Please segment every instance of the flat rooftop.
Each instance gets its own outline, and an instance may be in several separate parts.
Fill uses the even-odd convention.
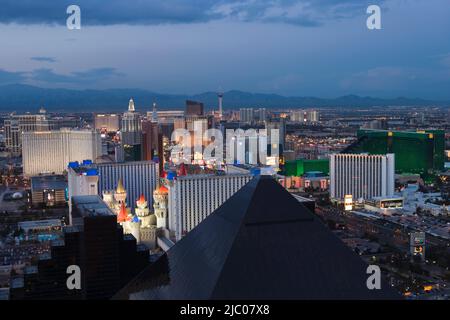
[[[31,178],[31,189],[32,191],[55,190],[63,190],[67,188],[67,181],[64,175],[45,175],[41,176],[35,176]]]
[[[71,171],[71,170],[77,174],[80,175],[94,176],[98,175],[98,169],[93,165],[87,165],[89,166],[70,167],[69,166],[69,171]]]
[[[149,160],[143,160],[141,161],[136,161],[118,162],[100,163],[96,163],[97,168],[108,166],[118,167],[125,166],[141,165],[148,164],[152,164],[156,165],[156,162]]]
[[[372,197],[372,200],[378,201],[389,200],[403,200],[403,197],[401,196],[397,196],[393,195],[395,196],[376,197]]]
[[[77,216],[114,216],[114,214],[98,195],[86,195],[82,196],[76,196],[72,197],[72,204],[73,208],[72,215]]]
[[[19,221],[18,226],[22,229],[29,229],[53,227],[57,227],[62,225],[61,220],[57,219],[49,219],[47,220],[24,221],[20,222]]]
[[[213,173],[209,174],[207,173],[203,173],[201,174],[189,174],[185,176],[177,176],[177,180],[188,180],[216,178],[238,177],[247,177],[249,176],[254,177],[249,173],[237,173],[217,174]]]

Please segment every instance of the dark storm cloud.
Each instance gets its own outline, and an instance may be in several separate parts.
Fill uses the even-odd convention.
[[[55,63],[57,60],[56,59],[52,57],[37,56],[29,58],[34,61],[42,62]]]
[[[318,26],[331,19],[342,19],[365,13],[365,9],[374,0],[230,0],[125,0],[82,0],[74,1],[62,0],[58,1],[50,0],[1,0],[0,23],[39,24],[65,24],[67,16],[66,9],[71,4],[80,5],[82,24],[87,25],[113,25],[117,24],[144,25],[172,23],[192,23],[223,19],[247,22],[262,22],[285,23],[307,26]],[[378,0],[378,5],[385,0]]]
[[[59,84],[85,84],[92,83],[109,79],[113,77],[122,76],[125,74],[118,72],[113,68],[98,68],[92,69],[85,71],[79,71],[73,72],[69,74],[59,74],[50,69],[44,68],[32,71],[30,78],[35,81],[48,83]]]
[[[15,83],[20,83],[24,81],[26,77],[25,73],[21,72],[10,72],[0,69],[0,85]]]

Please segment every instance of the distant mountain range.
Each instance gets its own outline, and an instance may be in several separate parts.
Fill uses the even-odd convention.
[[[217,108],[218,103],[217,94],[213,92],[207,92],[195,95],[184,95],[162,94],[140,89],[79,90],[65,89],[49,89],[20,84],[0,86],[0,112],[10,111],[25,112],[36,112],[42,106],[49,111],[81,111],[116,112],[127,109],[129,98],[133,97],[138,111],[150,110],[152,103],[156,102],[160,108],[169,109],[183,109],[187,99],[203,102],[206,108]],[[416,98],[410,98],[400,97],[392,99],[386,99],[349,95],[331,99],[325,99],[313,97],[289,97],[273,94],[251,93],[234,90],[224,93],[224,108],[255,107],[275,108],[318,107],[360,107],[383,106],[450,106],[450,101],[433,101]]]

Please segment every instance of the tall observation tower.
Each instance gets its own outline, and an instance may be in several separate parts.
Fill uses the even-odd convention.
[[[222,119],[223,111],[223,104],[222,106],[223,100],[223,92],[220,92],[216,95],[218,95],[219,111],[219,118]]]
[[[154,101],[153,105],[152,116],[151,122],[156,123],[158,122],[157,107],[157,105]]]

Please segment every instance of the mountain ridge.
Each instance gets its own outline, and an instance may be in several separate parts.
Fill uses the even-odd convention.
[[[42,106],[49,111],[91,111],[94,107],[97,112],[112,112],[123,111],[128,106],[128,100],[132,97],[136,104],[138,110],[144,108],[150,110],[153,102],[157,103],[159,107],[166,109],[183,109],[187,99],[204,102],[206,109],[217,108],[218,102],[216,93],[211,91],[192,95],[182,94],[163,94],[143,89],[133,89],[129,88],[97,90],[91,89],[77,90],[73,89],[45,88],[22,84],[10,84],[0,86],[0,112],[12,111],[25,112],[35,112]],[[398,97],[389,99],[383,98],[376,98],[368,96],[348,95],[335,98],[321,98],[309,96],[286,96],[275,94],[254,93],[237,90],[231,90],[224,93],[224,109],[244,107],[285,108],[356,107],[389,106],[450,106],[450,101],[436,101],[417,98]]]

